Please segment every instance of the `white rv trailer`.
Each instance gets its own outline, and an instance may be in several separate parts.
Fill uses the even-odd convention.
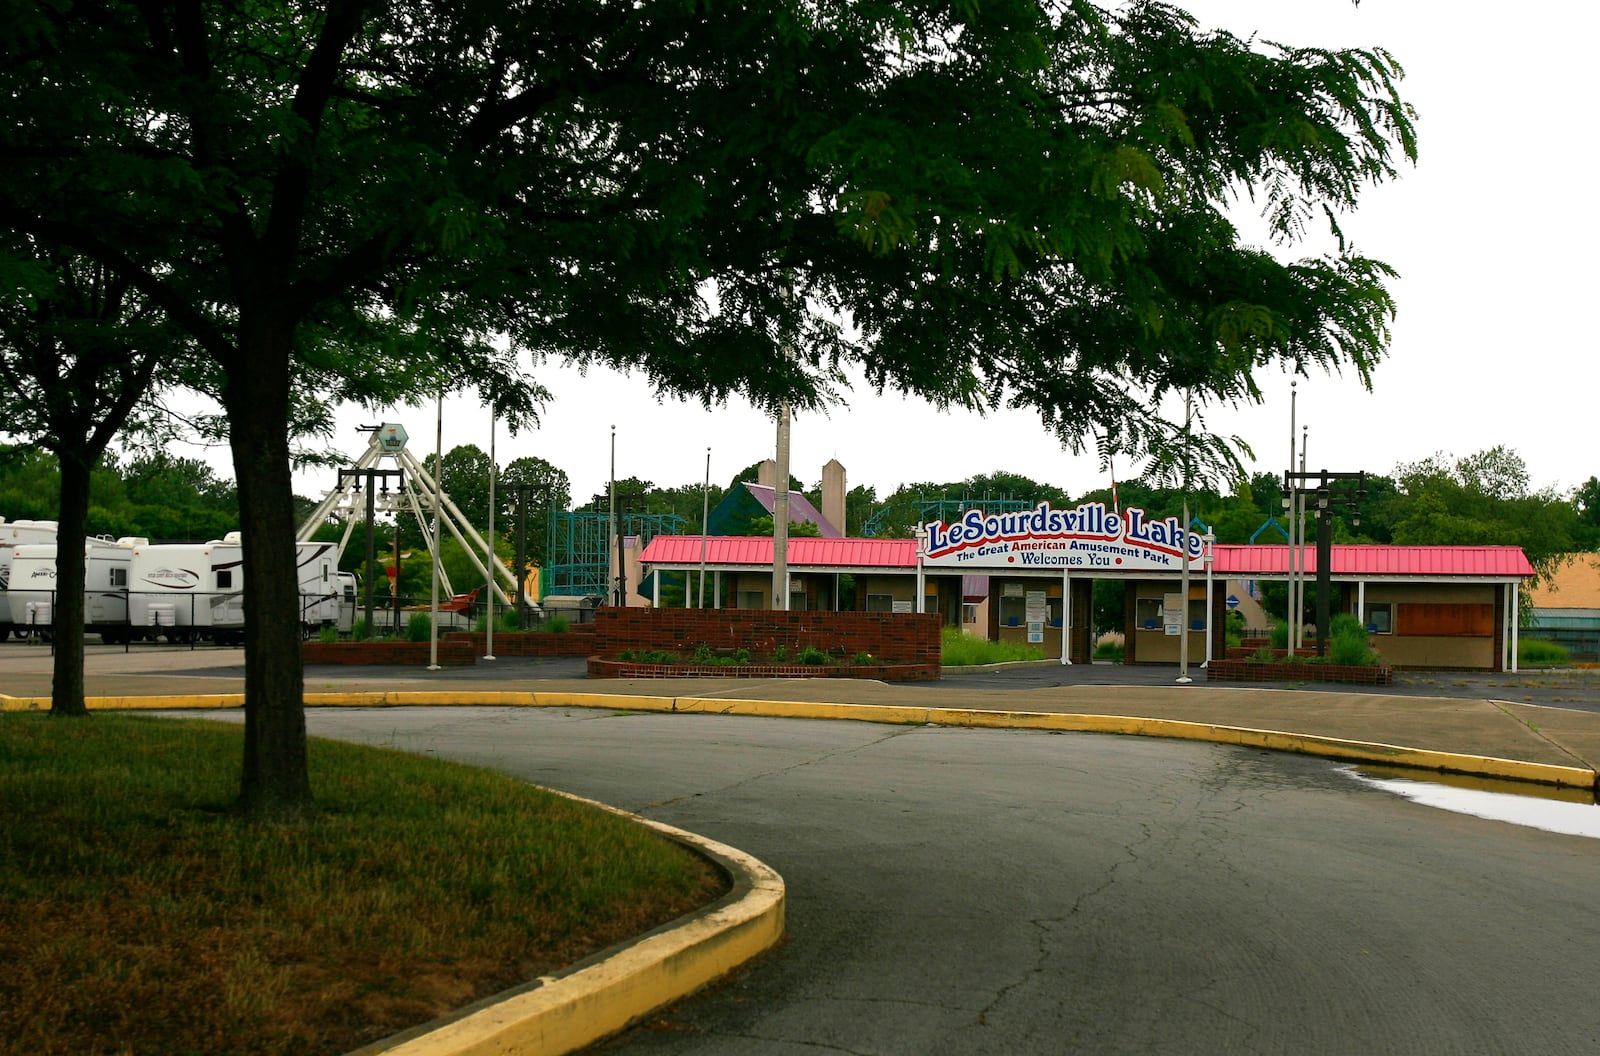
[[[26,545],[55,542],[57,534],[57,522],[48,520],[28,520],[7,521],[4,517],[0,517],[0,641],[6,640],[14,631],[20,635],[27,633],[25,628],[15,628],[11,622],[10,609],[6,596],[14,548],[19,545]]]
[[[136,632],[164,636],[170,641],[190,641],[197,638],[233,639],[242,632],[244,621],[241,547],[234,532],[227,539],[198,543],[147,544],[132,549],[129,577],[129,622]]]
[[[223,643],[240,639],[246,621],[243,600],[243,552],[238,532],[231,532],[222,539],[203,543],[146,545],[135,548],[130,572],[129,601],[130,621],[136,632],[164,636],[175,642],[207,637]],[[328,542],[296,543],[298,588],[301,599],[301,621],[306,633],[329,624],[348,631],[351,619],[344,611],[344,585],[338,577],[336,544]]]
[[[143,539],[125,538],[120,540],[88,539],[84,547],[85,577],[84,625],[86,632],[99,634],[107,643],[121,643],[131,640],[128,618],[127,590],[131,553],[134,546],[143,543]],[[12,623],[30,632],[45,634],[53,632],[57,581],[57,547],[55,543],[22,544],[14,548],[7,598]]]

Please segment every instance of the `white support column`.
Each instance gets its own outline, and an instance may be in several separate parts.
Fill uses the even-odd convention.
[[[1515,581],[1508,586],[1507,594],[1506,617],[1508,626],[1509,652],[1509,669],[1513,674],[1519,671],[1519,604],[1520,581]]]
[[[1072,662],[1070,658],[1070,634],[1072,622],[1071,585],[1070,566],[1063,566],[1063,613],[1061,643],[1061,666],[1070,666]]]
[[[916,597],[915,611],[920,614],[925,611],[925,575],[923,563],[927,540],[927,531],[920,523],[915,531],[917,546],[916,556],[917,560],[915,585]]]

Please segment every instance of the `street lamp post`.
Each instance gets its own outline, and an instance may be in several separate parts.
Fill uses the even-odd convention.
[[[365,483],[366,495],[366,564],[364,572],[365,600],[365,618],[368,635],[372,634],[374,613],[373,582],[375,578],[373,571],[376,561],[374,522],[376,510],[376,482],[380,482],[385,496],[389,491],[389,481],[394,479],[397,494],[403,486],[403,470],[366,468],[339,469],[339,489],[343,488],[347,480],[354,480],[358,491]]]
[[[1316,656],[1325,656],[1331,618],[1331,550],[1332,528],[1332,484],[1341,481],[1354,481],[1356,485],[1354,497],[1346,502],[1354,514],[1355,524],[1359,526],[1359,502],[1365,496],[1364,472],[1333,472],[1322,470],[1286,473],[1286,483],[1293,481],[1308,483],[1314,481],[1315,509],[1317,515],[1316,544],[1317,561],[1316,580],[1316,621],[1317,635]]]

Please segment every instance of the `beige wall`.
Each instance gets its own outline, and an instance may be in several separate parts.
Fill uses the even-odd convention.
[[[1495,587],[1491,584],[1476,584],[1460,586],[1445,584],[1420,584],[1368,583],[1365,590],[1365,602],[1387,602],[1461,604],[1493,604],[1495,600]],[[1357,584],[1344,584],[1346,596],[1354,603],[1357,593]]]
[[[1372,635],[1370,639],[1372,645],[1379,653],[1384,663],[1399,666],[1494,669],[1496,658],[1493,638],[1466,637]]]
[[[790,575],[792,601],[797,593],[805,594],[805,609],[811,611],[831,611],[834,607],[835,580],[832,574],[808,574],[794,573]],[[733,573],[724,575],[727,607],[740,607],[739,596],[741,592],[750,592],[759,595],[760,605],[747,607],[766,609],[771,608],[772,574],[768,571],[761,573]]]

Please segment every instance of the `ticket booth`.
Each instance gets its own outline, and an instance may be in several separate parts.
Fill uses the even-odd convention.
[[[989,637],[993,640],[1028,645],[1039,649],[1050,659],[1061,659],[1064,631],[1069,639],[1068,658],[1072,663],[1088,663],[1092,658],[1090,639],[1092,600],[1092,581],[1083,576],[1071,581],[1071,627],[1065,628],[1064,585],[1062,578],[995,577],[990,580]]]

